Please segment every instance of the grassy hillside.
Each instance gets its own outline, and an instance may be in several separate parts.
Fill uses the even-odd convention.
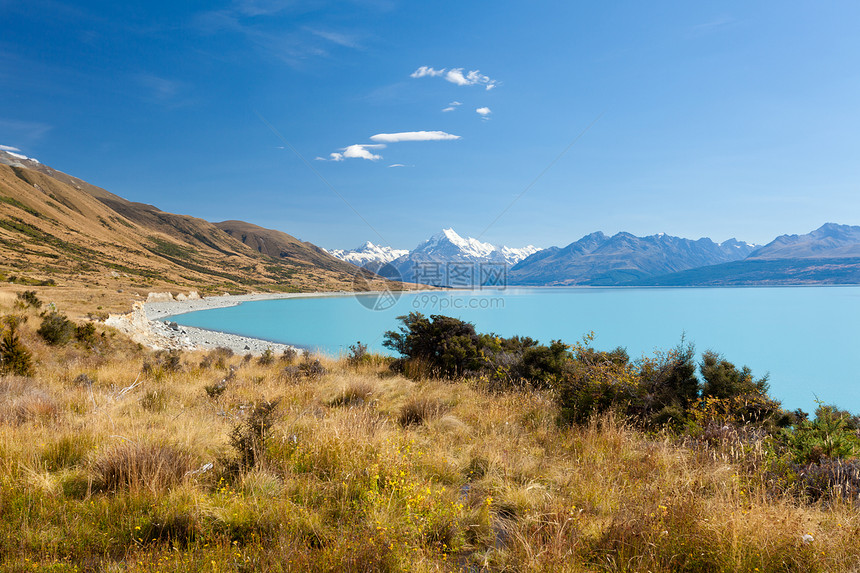
[[[353,290],[356,275],[367,272],[336,259],[313,245],[301,242],[286,234],[235,221],[227,230],[201,219],[163,212],[153,206],[131,202],[82,181],[39,164],[25,166],[0,164],[0,279],[25,284],[55,283],[59,285],[111,288],[145,288],[170,286],[199,289],[203,293],[225,292],[324,290]],[[250,231],[260,239],[248,244],[244,242]],[[229,231],[241,230],[241,236],[234,237]],[[385,281],[377,280],[370,285],[382,286]]]
[[[25,307],[10,293],[1,293],[0,316],[18,315],[18,333],[36,365],[30,377],[0,376],[0,571],[655,571],[851,571],[860,566],[860,517],[851,500],[835,497],[817,503],[775,487],[767,463],[765,438],[737,432],[683,439],[669,432],[643,433],[608,415],[581,425],[560,425],[554,393],[525,389],[490,392],[481,380],[408,379],[390,372],[386,358],[304,361],[290,357],[247,358],[223,353],[152,354],[97,325],[94,334],[49,347],[37,333],[40,310]]]

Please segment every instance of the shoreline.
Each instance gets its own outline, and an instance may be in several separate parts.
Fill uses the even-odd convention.
[[[137,342],[154,350],[212,350],[219,347],[228,348],[237,354],[261,355],[268,349],[279,354],[290,348],[302,354],[304,349],[291,345],[218,331],[179,325],[166,319],[171,317],[202,310],[237,306],[245,302],[282,299],[350,296],[356,294],[348,291],[323,291],[306,293],[259,293],[243,295],[224,295],[201,298],[194,292],[174,296],[170,293],[151,293],[146,301],[134,302],[131,312],[122,314],[112,314],[105,320],[105,324],[123,332]]]

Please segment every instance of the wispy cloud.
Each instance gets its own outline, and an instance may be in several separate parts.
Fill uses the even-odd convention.
[[[180,82],[172,80],[152,74],[137,74],[134,78],[139,85],[147,90],[150,95],[155,99],[163,102],[173,99],[178,93],[181,86]]]
[[[275,58],[293,67],[301,67],[306,60],[330,56],[330,51],[339,47],[361,49],[357,36],[338,31],[308,27],[283,27],[285,18],[314,9],[314,3],[300,2],[293,0],[239,0],[229,7],[200,13],[194,20],[194,26],[200,33],[208,35],[222,34],[233,35],[244,40],[259,53]],[[233,40],[228,45],[240,51],[243,45]]]
[[[453,101],[448,104],[448,106],[441,110],[444,112],[448,112],[455,111],[461,104],[462,106],[461,102],[457,101]]]
[[[0,145],[0,150],[5,151],[19,152],[21,151],[19,148],[10,146],[2,145]]]
[[[381,149],[387,147],[383,144],[355,144],[342,148],[341,152],[330,153],[331,160],[338,162],[351,158],[355,158],[376,161],[383,157],[370,151],[372,149]]]
[[[464,73],[464,68],[448,68],[437,69],[427,66],[421,66],[409,76],[413,78],[432,77],[442,77],[449,82],[459,86],[465,86],[480,85],[484,86],[486,90],[492,90],[501,83],[479,72],[479,70],[471,70]]]
[[[361,46],[355,37],[350,35],[336,32],[307,28],[307,30],[316,36],[338,45],[350,48],[361,48]]]
[[[8,119],[0,118],[0,133],[4,133],[4,137],[16,140],[16,143],[20,141],[29,144],[33,143],[43,138],[49,131],[53,129],[53,126],[40,122],[27,121],[15,119]]]
[[[480,107],[475,110],[477,114],[478,114],[482,117],[481,118],[485,120],[489,120],[492,113],[491,109],[488,107]]]
[[[421,66],[409,76],[415,78],[419,78],[427,76],[431,77],[435,77],[444,74],[446,70],[445,69],[437,70],[431,67],[425,66]]]
[[[692,26],[688,30],[688,35],[693,36],[699,36],[715,32],[738,23],[738,20],[730,16],[724,15],[707,22]]]
[[[412,141],[430,141],[453,140],[460,139],[460,136],[451,134],[441,131],[414,131],[410,132],[388,133],[382,133],[371,136],[372,141],[388,143],[392,143]]]
[[[239,0],[234,3],[234,10],[246,16],[256,16],[269,15],[281,12],[297,4],[296,0]]]
[[[389,168],[393,168],[406,167],[404,164],[396,163],[388,166]]]

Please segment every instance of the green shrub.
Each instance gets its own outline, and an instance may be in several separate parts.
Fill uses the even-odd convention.
[[[29,291],[24,291],[17,294],[17,299],[23,304],[30,307],[37,309],[41,307],[43,303],[37,296],[36,292],[32,290],[27,290]]]
[[[461,376],[470,371],[474,372],[482,369],[483,363],[480,351],[480,340],[472,324],[442,315],[431,315],[429,319],[420,313],[412,312],[408,315],[397,317],[403,324],[398,331],[386,331],[383,345],[396,351],[408,359],[424,360],[438,368],[441,375],[448,377]]]
[[[19,376],[32,376],[33,370],[32,355],[21,342],[17,334],[17,321],[7,320],[5,326],[2,337],[0,340],[0,373],[5,374],[11,374]]]
[[[814,421],[805,420],[796,425],[793,429],[785,431],[786,441],[792,457],[796,463],[817,463],[823,458],[844,458],[853,457],[860,449],[860,438],[857,434],[856,429],[851,426],[857,423],[849,413],[840,411],[835,406],[819,404]]]
[[[58,346],[67,344],[74,337],[76,330],[76,325],[64,315],[54,310],[42,314],[42,322],[36,333],[48,344]]]
[[[750,394],[766,395],[769,388],[767,375],[757,380],[752,377],[751,370],[746,366],[740,369],[733,364],[727,361],[719,354],[710,350],[704,353],[700,367],[704,382],[702,390],[702,396],[720,398],[728,398]]]
[[[93,346],[96,340],[96,330],[94,325],[90,322],[86,322],[76,326],[74,333],[74,338],[79,342],[89,347]]]

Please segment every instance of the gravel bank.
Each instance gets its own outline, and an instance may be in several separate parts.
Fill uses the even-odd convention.
[[[248,301],[329,296],[352,296],[350,292],[327,292],[321,293],[258,294],[244,295],[228,295],[200,298],[195,293],[174,297],[166,293],[152,293],[146,302],[136,302],[130,314],[112,315],[106,320],[106,324],[124,332],[137,342],[154,349],[178,349],[182,350],[211,349],[218,347],[226,347],[239,354],[250,353],[256,355],[262,354],[268,347],[278,354],[291,346],[259,339],[191,327],[176,325],[170,321],[169,317],[201,310],[234,306]]]

